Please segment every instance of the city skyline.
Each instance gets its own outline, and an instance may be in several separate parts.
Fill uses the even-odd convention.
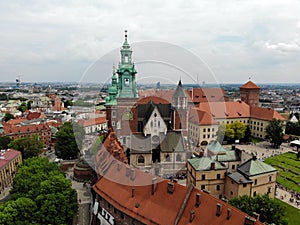
[[[203,1],[199,2],[189,1],[164,2],[158,1],[145,2],[142,6],[136,1],[109,2],[83,1],[51,2],[42,2],[30,1],[25,3],[19,2],[1,1],[0,6],[1,14],[0,18],[2,34],[0,40],[2,44],[0,48],[0,81],[13,82],[20,76],[21,82],[69,82],[77,82],[84,81],[95,63],[107,58],[105,67],[94,67],[94,72],[88,80],[95,82],[103,82],[110,79],[113,65],[117,64],[119,60],[119,50],[124,38],[124,29],[128,30],[130,43],[133,49],[134,61],[139,60],[144,49],[150,43],[155,43],[158,48],[162,42],[168,47],[176,46],[183,52],[188,52],[205,65],[205,69],[214,78],[210,80],[202,74],[201,69],[194,71],[190,58],[184,58],[178,62],[172,63],[192,75],[193,79],[183,79],[184,84],[196,80],[209,83],[243,83],[250,78],[257,83],[300,83],[300,79],[297,75],[300,47],[300,19],[296,16],[300,8],[300,3],[296,1],[269,1],[262,3],[258,1],[228,1],[222,4],[215,1]],[[148,65],[143,67],[137,63],[138,71],[138,79],[145,82],[144,76],[148,77],[153,74],[147,74]],[[171,78],[167,72],[160,76],[161,80],[177,82],[183,76],[180,72]],[[173,52],[165,54],[163,59],[169,59]],[[155,72],[154,80],[161,75]],[[162,71],[158,66],[157,71]],[[157,61],[163,61],[160,57]]]

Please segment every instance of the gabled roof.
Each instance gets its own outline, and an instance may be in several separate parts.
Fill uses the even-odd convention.
[[[137,135],[132,134],[131,137],[130,142],[131,140],[130,150],[131,148],[131,153],[141,153],[145,154],[147,153],[151,153],[152,148],[151,141],[151,136],[149,135],[145,136],[142,134],[135,134]]]
[[[277,170],[271,166],[261,161],[256,159],[256,157],[255,157],[248,160],[239,166],[237,170],[244,175],[249,178],[249,177],[267,173],[276,172]]]
[[[183,152],[185,151],[185,147],[183,138],[181,132],[172,131],[168,131],[162,142],[160,147],[162,152],[173,152],[173,148],[175,152]]]
[[[251,81],[248,81],[248,82],[241,86],[240,89],[260,89],[260,87],[256,85],[256,84]]]
[[[252,107],[250,109],[251,117],[254,118],[270,121],[273,119],[282,120],[282,121],[286,121],[286,119],[282,116],[275,110],[270,108]]]
[[[201,158],[196,157],[195,158],[189,159],[188,162],[196,171],[210,171],[212,163],[214,163],[214,166],[215,170],[226,170],[226,167],[222,165],[217,161],[212,160],[210,157],[199,157]]]

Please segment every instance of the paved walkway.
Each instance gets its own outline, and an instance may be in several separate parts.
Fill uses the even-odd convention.
[[[91,188],[89,184],[85,184],[82,182],[78,182],[72,179],[73,177],[73,172],[74,171],[70,170],[66,172],[67,174],[67,178],[71,179],[72,184],[72,188],[76,190],[77,194],[77,198],[79,206],[78,212],[76,216],[73,221],[73,225],[89,225],[90,223],[90,216],[91,198],[91,194],[90,190]]]
[[[300,204],[299,199],[296,203],[296,200],[291,201],[292,197],[291,193],[282,189],[278,188],[276,190],[276,195],[275,197],[280,200],[287,203],[292,206],[300,210]]]

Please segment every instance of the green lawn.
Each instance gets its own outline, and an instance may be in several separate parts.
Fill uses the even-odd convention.
[[[300,194],[300,160],[296,158],[296,153],[289,152],[280,155],[269,158],[267,158],[264,162],[270,165],[271,165],[279,171],[277,182],[282,185],[292,190],[296,191]]]
[[[288,221],[288,225],[299,225],[300,217],[300,210],[284,202],[279,200],[280,199],[275,199],[275,201],[279,203],[281,206],[285,208],[285,214],[284,218]]]

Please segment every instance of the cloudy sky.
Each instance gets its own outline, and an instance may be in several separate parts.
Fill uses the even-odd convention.
[[[133,48],[140,78],[144,74],[158,76],[160,68],[156,65],[156,70],[151,70],[151,63],[138,63],[144,61],[158,60],[163,65],[170,65],[180,71],[175,77],[171,77],[172,71],[161,70],[161,79],[168,80],[178,80],[179,73],[183,72],[182,77],[188,74],[198,80],[208,82],[212,80],[221,83],[244,83],[250,78],[257,83],[284,82],[300,82],[300,13],[300,1],[294,0],[243,0],[229,0],[225,1],[211,0],[204,1],[188,0],[151,0],[144,1],[138,0],[118,1],[106,0],[42,1],[22,1],[0,0],[0,75],[1,81],[14,81],[17,76],[21,76],[22,81],[38,82],[45,81],[78,81],[82,80],[98,82],[105,81],[110,76],[110,72],[100,66],[96,67],[95,62],[106,63],[111,70],[113,64],[118,64],[118,52],[124,38],[124,30],[127,29],[130,43],[136,43]],[[162,54],[158,53],[162,42],[165,47]],[[92,69],[94,75],[85,80]],[[154,50],[147,59],[147,53]],[[210,72],[211,79],[207,77]]]

